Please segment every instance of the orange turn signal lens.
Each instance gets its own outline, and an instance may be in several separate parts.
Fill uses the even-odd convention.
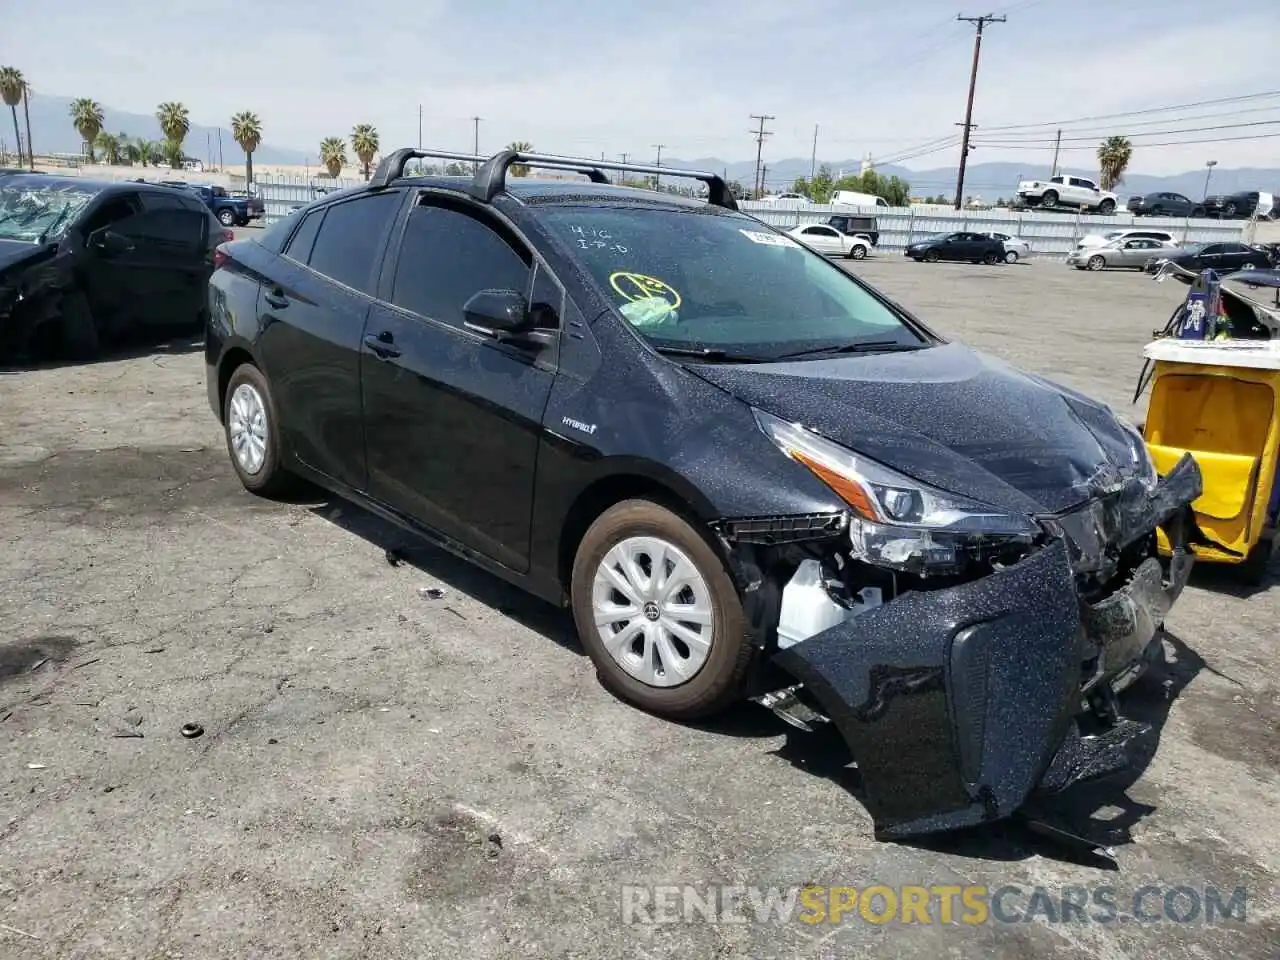
[[[860,484],[836,471],[821,461],[792,448],[789,453],[792,458],[802,463],[820,478],[865,519],[875,522],[881,522],[880,511]]]

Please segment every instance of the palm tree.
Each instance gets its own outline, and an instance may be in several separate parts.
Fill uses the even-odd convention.
[[[367,181],[370,177],[370,165],[379,148],[379,138],[376,129],[370,124],[362,123],[354,127],[351,136],[351,141],[353,149],[360,161],[363,175]]]
[[[347,157],[345,151],[345,141],[340,137],[332,136],[324,139],[321,143],[319,149],[319,154],[321,161],[325,166],[330,177],[338,177],[342,170],[347,164]]]
[[[252,155],[259,148],[262,137],[261,123],[255,113],[243,111],[231,117],[232,136],[245,152],[246,184],[247,189],[252,187],[253,181]]]
[[[515,177],[527,177],[530,172],[530,166],[523,164],[513,164],[509,169],[511,175]],[[526,141],[513,141],[506,149],[519,152],[532,152],[533,148],[532,144]]]
[[[69,111],[73,124],[86,145],[87,155],[90,164],[95,161],[94,147],[104,123],[104,115],[102,107],[95,101],[90,98],[78,98],[71,103]]]
[[[1108,191],[1112,190],[1122,181],[1132,156],[1133,148],[1129,139],[1123,136],[1113,136],[1106,139],[1100,146],[1097,152],[1100,165],[1101,189]]]
[[[182,144],[190,128],[188,109],[181,102],[165,102],[158,106],[156,116],[166,141],[163,153],[174,169],[181,167],[183,157]]]
[[[11,66],[0,67],[0,97],[11,110],[18,154],[18,165],[21,166],[23,158],[22,151],[22,139],[18,121],[16,107],[24,99],[26,88],[25,80],[20,70]]]
[[[95,139],[95,145],[102,150],[104,159],[107,164],[114,165],[120,164],[125,147],[120,138],[105,131],[100,131]]]

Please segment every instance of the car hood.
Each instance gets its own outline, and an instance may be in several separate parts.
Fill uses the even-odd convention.
[[[40,245],[14,240],[0,240],[0,270],[4,270],[12,266],[37,257],[43,253],[45,248]]]
[[[1025,516],[1063,513],[1120,484],[1132,460],[1133,439],[1105,405],[959,344],[945,344],[917,351],[750,365],[687,364],[689,370],[748,404],[789,421],[800,423],[836,442],[934,487]]]

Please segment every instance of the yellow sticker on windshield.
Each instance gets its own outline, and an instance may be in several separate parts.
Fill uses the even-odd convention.
[[[666,299],[674,310],[681,305],[682,299],[677,291],[664,281],[650,276],[631,272],[619,271],[610,276],[610,285],[618,295],[628,301],[635,301],[658,297]]]

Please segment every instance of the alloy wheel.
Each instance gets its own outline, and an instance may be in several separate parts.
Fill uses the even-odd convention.
[[[227,428],[234,456],[242,469],[249,475],[256,475],[262,468],[265,462],[267,445],[267,421],[265,404],[258,390],[250,383],[241,383],[235,390],[231,399]]]
[[[688,681],[703,667],[712,648],[714,616],[709,584],[686,553],[672,543],[654,536],[635,536],[620,541],[605,554],[593,577],[592,607],[597,633],[604,647],[621,668],[638,681],[652,687],[672,687]]]

